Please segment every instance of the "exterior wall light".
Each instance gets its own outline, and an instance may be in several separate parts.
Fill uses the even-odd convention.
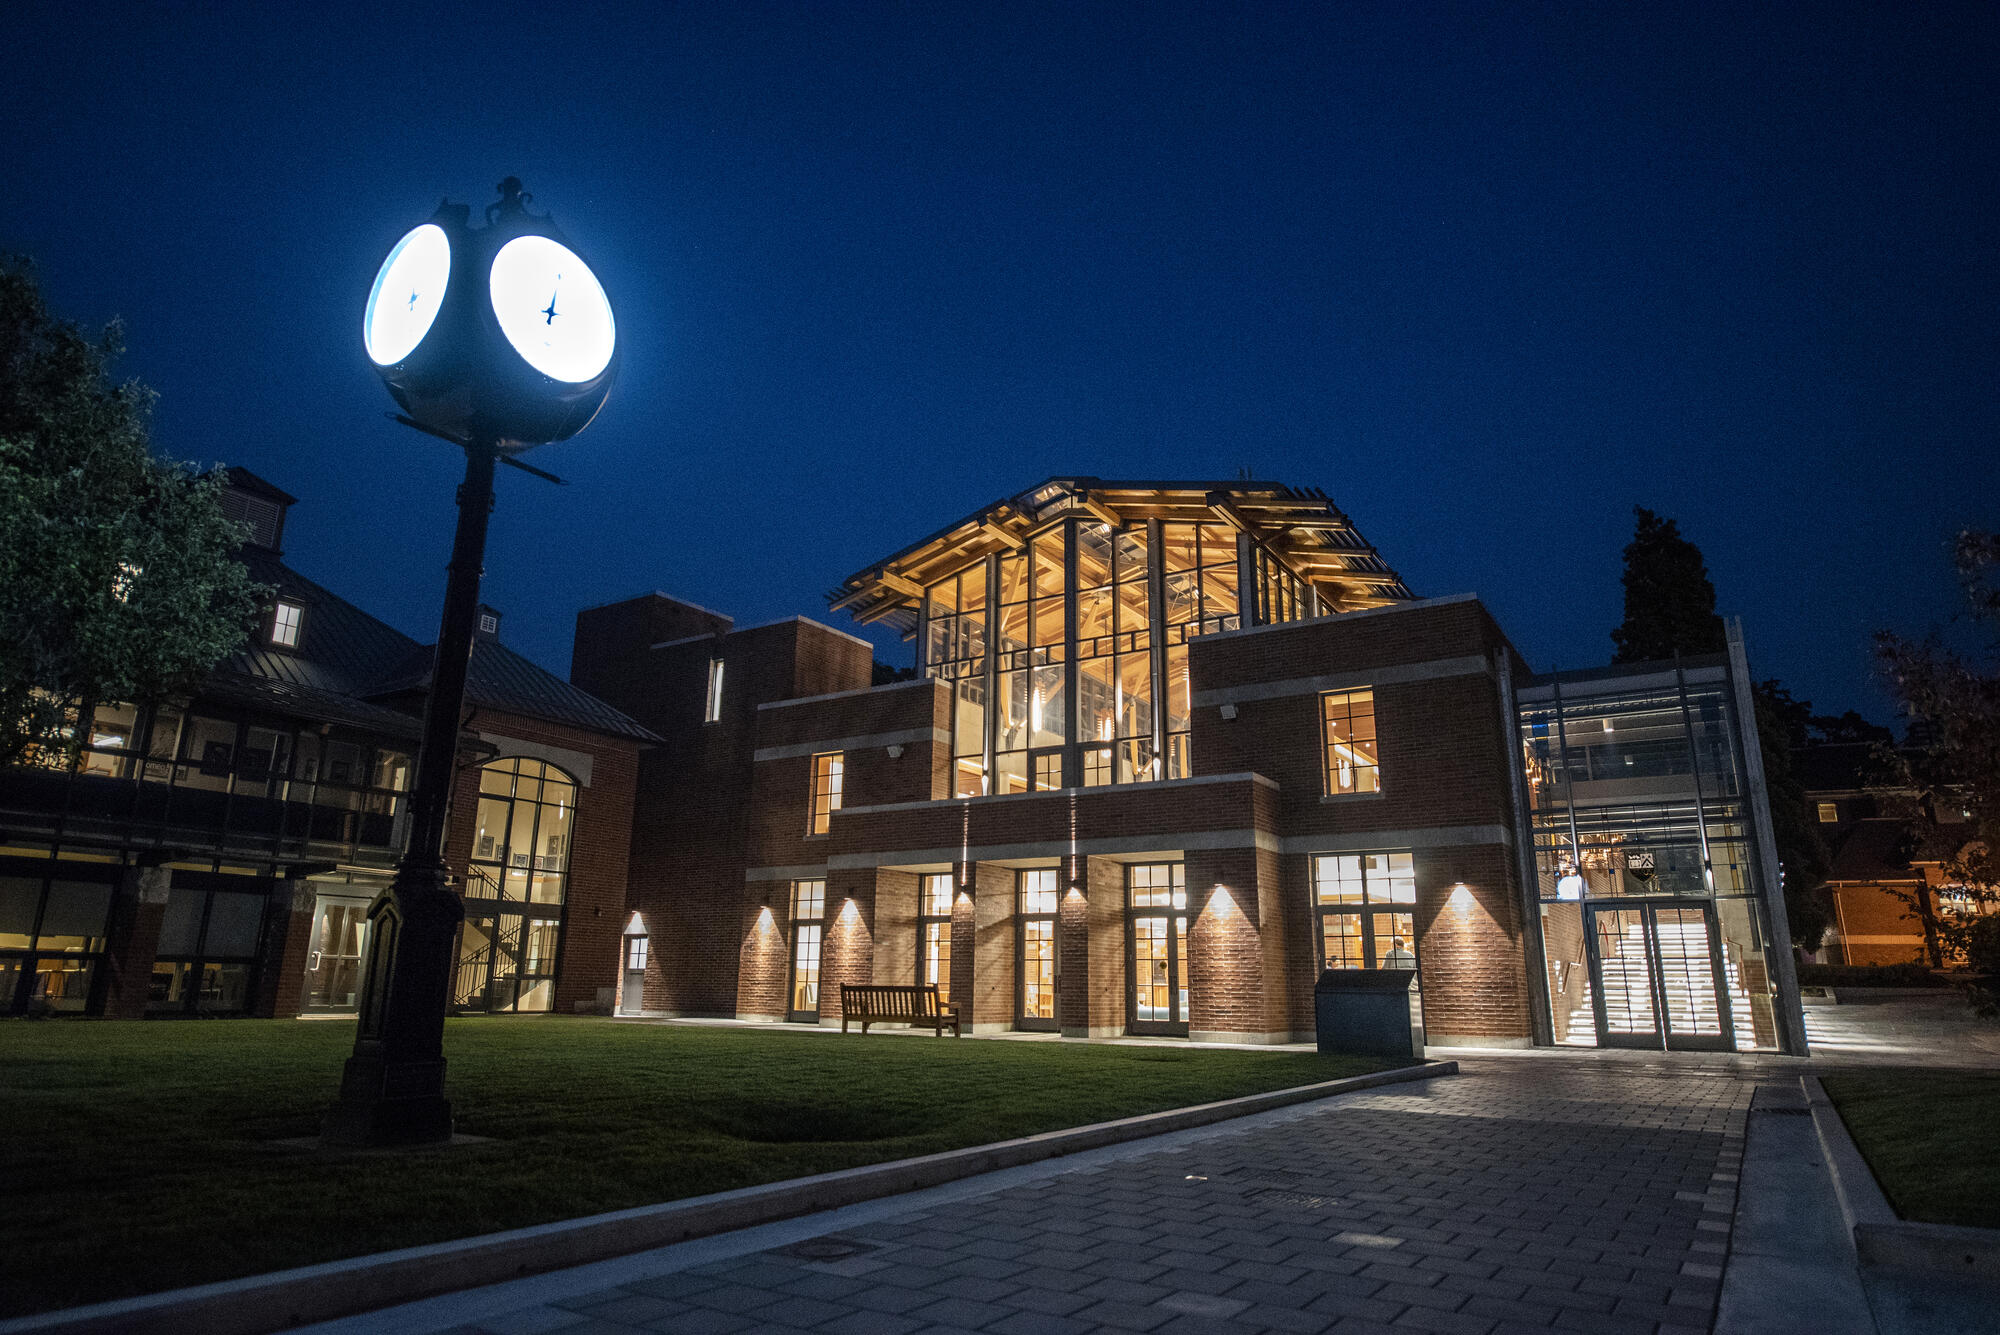
[[[1226,703],[1220,706],[1220,713],[1223,720],[1234,721],[1238,716],[1238,707],[1233,703]]]
[[[893,759],[900,758],[904,753],[904,748],[902,744],[891,744],[886,749],[886,754]]]
[[[1469,914],[1474,905],[1474,898],[1468,885],[1461,881],[1454,884],[1447,902],[1452,909],[1461,915]]]

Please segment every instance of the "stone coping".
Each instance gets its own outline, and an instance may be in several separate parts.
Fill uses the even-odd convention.
[[[651,1249],[925,1188],[993,1171],[1374,1087],[1457,1074],[1456,1061],[1435,1062],[1262,1093],[720,1193],[341,1260],[0,1322],[0,1335],[183,1335],[257,1335]]]
[[[1853,1235],[1857,1256],[1862,1265],[1883,1269],[1970,1277],[2000,1288],[2000,1229],[1922,1223],[1902,1220],[1892,1208],[1816,1074],[1804,1079],[1811,1115],[1832,1176],[1844,1219]]]

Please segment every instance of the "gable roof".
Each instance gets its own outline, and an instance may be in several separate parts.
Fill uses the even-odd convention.
[[[201,694],[229,703],[413,737],[421,730],[416,711],[390,707],[389,697],[423,694],[429,686],[434,649],[400,632],[285,564],[275,553],[247,544],[239,552],[253,579],[305,608],[297,647],[277,649],[256,636],[210,674]],[[474,703],[597,732],[649,743],[660,739],[627,716],[491,639],[477,641],[468,674],[468,698]]]
[[[475,641],[467,673],[466,699],[476,705],[642,742],[659,742],[658,736],[612,706],[557,677],[497,641],[482,636]],[[435,646],[420,646],[368,693],[375,699],[428,691],[434,666]]]
[[[1922,873],[1911,865],[1909,859],[1909,831],[1907,821],[1895,818],[1866,818],[1856,822],[1835,851],[1827,877],[1829,881],[1852,882],[1906,882],[1922,880]]]

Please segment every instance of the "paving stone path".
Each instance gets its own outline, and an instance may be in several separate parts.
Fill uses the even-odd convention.
[[[1087,1332],[1462,1332],[1466,1335],[1548,1330],[1668,1335],[1710,1331],[1731,1227],[1747,1111],[1758,1077],[1752,1072],[1660,1065],[1490,1060],[1466,1062],[1464,1075],[1343,1097],[1281,1122],[1259,1122],[1180,1146],[876,1221],[779,1249],[734,1257],[450,1329],[465,1335],[626,1335],[630,1332],[812,1331],[824,1335],[1083,1335]]]

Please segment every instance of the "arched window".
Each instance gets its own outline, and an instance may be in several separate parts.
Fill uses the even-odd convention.
[[[484,765],[465,887],[466,915],[452,1000],[456,1009],[495,1011],[548,1011],[552,1004],[578,785],[556,766],[529,758],[506,758]]]

